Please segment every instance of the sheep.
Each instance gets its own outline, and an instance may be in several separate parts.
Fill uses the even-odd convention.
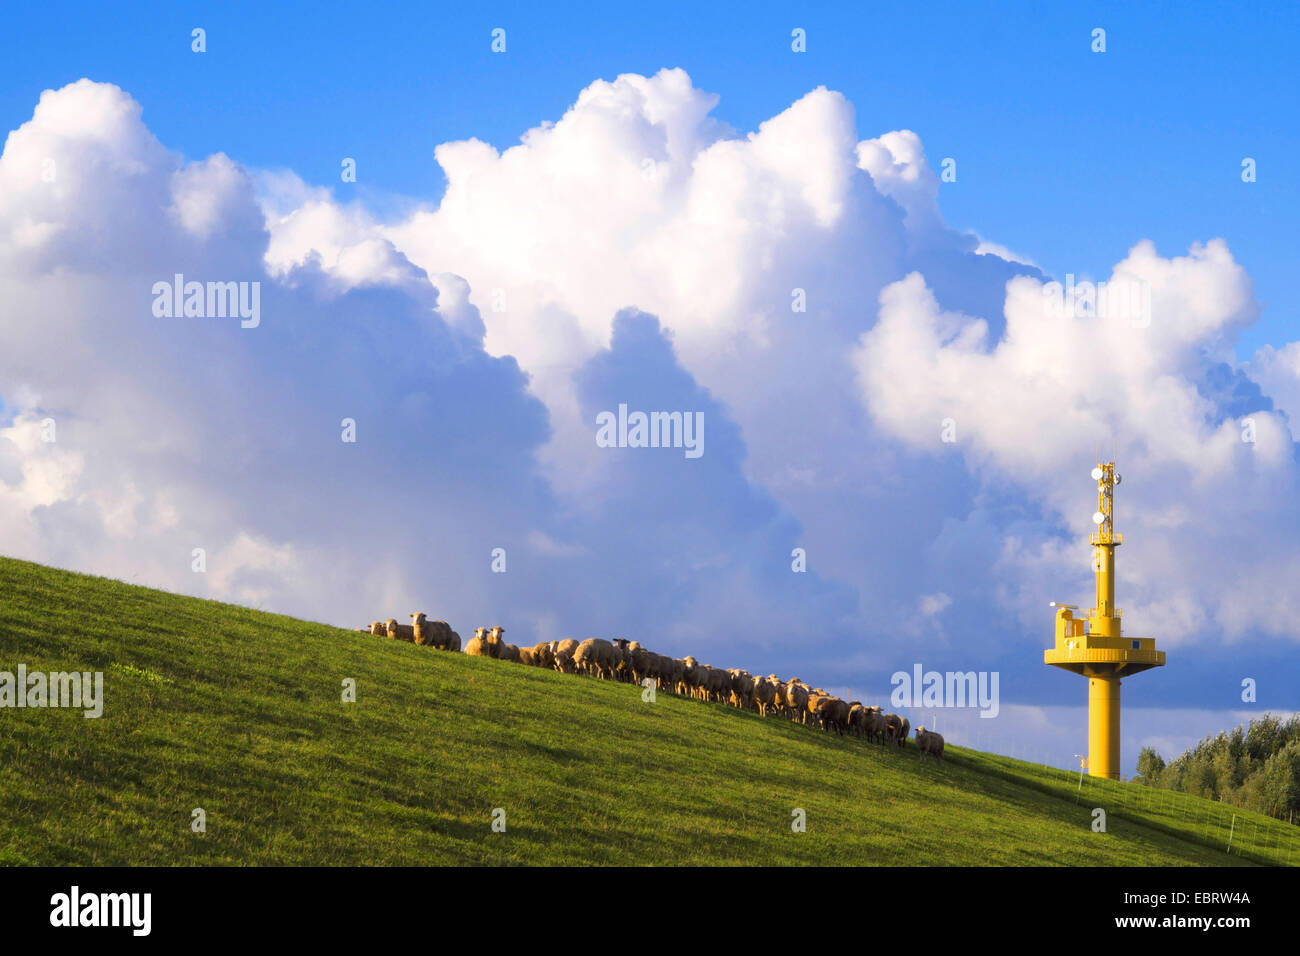
[[[553,651],[555,661],[554,666],[557,671],[569,674],[575,673],[577,669],[574,659],[575,654],[579,645],[578,641],[574,639],[565,639],[558,642]]]
[[[627,659],[633,682],[638,685],[642,684],[645,679],[652,676],[651,671],[653,664],[653,656],[651,652],[636,641],[632,641],[627,646]]]
[[[498,654],[500,660],[515,662],[517,663],[521,662],[520,648],[512,644],[501,643]]]
[[[684,666],[682,661],[663,655],[653,655],[658,663],[660,688],[676,693],[684,678]]]
[[[387,636],[387,625],[383,622],[375,621],[370,624],[369,631],[372,635],[379,636]]]
[[[413,625],[399,625],[395,619],[389,619],[386,623],[387,636],[391,638],[404,641],[410,643],[414,643],[415,639]]]
[[[897,715],[892,713],[885,715],[885,741],[892,744],[897,744],[898,738],[902,731],[903,723],[903,719]]]
[[[489,643],[487,638],[488,628],[478,626],[475,630],[475,636],[466,644],[465,653],[472,656],[489,657],[496,657],[498,646]]]
[[[833,730],[842,735],[844,732],[848,714],[848,705],[838,698],[828,695],[814,692],[808,696],[807,707],[807,712],[819,722],[823,730]]]
[[[828,704],[822,715],[824,729],[834,729],[841,737],[849,728],[849,715],[850,711],[849,704],[837,697],[828,697]]]
[[[798,678],[794,678],[786,685],[784,699],[785,705],[789,710],[793,719],[797,719],[803,724],[807,724],[809,697],[809,690]]]
[[[944,738],[938,733],[926,730],[923,726],[917,726],[915,733],[916,744],[919,753],[918,760],[928,753],[934,756],[938,762],[943,763]]]
[[[753,677],[746,671],[739,669],[731,669],[727,672],[730,678],[730,687],[731,703],[735,706],[742,709],[748,709],[753,706],[755,689]]]
[[[766,717],[769,711],[773,709],[776,698],[776,684],[772,679],[765,677],[758,677],[753,682],[753,696],[761,716]]]
[[[555,658],[552,648],[554,642],[543,642],[536,645],[531,650],[530,655],[530,663],[535,666],[550,669],[554,668]],[[521,648],[521,661],[523,656]]]
[[[615,679],[629,683],[633,678],[631,669],[630,650],[630,641],[624,637],[611,642],[613,649],[613,668]]]
[[[725,702],[730,692],[731,676],[726,670],[705,666],[705,675],[707,695],[706,699],[716,702]]]
[[[591,638],[580,643],[574,654],[574,663],[578,670],[595,677],[608,680],[615,676],[615,670],[619,657],[613,644],[603,639]]]
[[[778,716],[791,716],[786,705],[786,697],[787,683],[774,674],[769,674],[766,680],[773,686],[774,698],[771,708]]]
[[[502,640],[502,635],[506,632],[503,627],[497,625],[490,629],[486,638],[489,647],[495,649],[491,656],[501,659],[503,649],[506,645]]]
[[[706,675],[705,668],[691,655],[681,660],[682,668],[682,677],[680,683],[686,694],[692,698],[698,698],[707,691],[702,690]]]
[[[413,620],[414,641],[417,645],[426,646],[432,646],[439,649],[450,650],[454,633],[445,621],[428,621],[423,611],[410,614]],[[458,649],[458,635],[456,639]]]
[[[461,648],[461,639],[459,634],[453,630],[450,634],[447,645],[445,649],[452,652],[460,652]]]
[[[849,704],[848,725],[849,729],[860,739],[865,736],[866,712],[866,708],[859,701],[854,701]]]
[[[910,731],[910,722],[906,717],[902,717],[898,736],[895,741],[898,747],[904,748]]]
[[[886,738],[886,725],[885,716],[880,707],[876,706],[866,708],[865,722],[868,740],[879,743],[884,743]]]

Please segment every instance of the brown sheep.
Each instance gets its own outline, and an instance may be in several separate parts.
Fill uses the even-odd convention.
[[[369,630],[372,635],[381,636],[387,636],[387,628],[386,623],[377,621],[371,623]]]
[[[903,725],[903,719],[895,714],[885,714],[885,739],[887,743],[896,744],[901,733]]]
[[[844,702],[829,695],[814,692],[808,696],[807,711],[820,725],[823,730],[835,730],[842,733],[841,724],[841,706],[846,717],[847,707]]]
[[[412,625],[399,625],[395,619],[389,619],[386,623],[387,636],[391,638],[414,644],[414,630]]]
[[[708,692],[704,687],[706,675],[706,670],[692,655],[681,660],[682,668],[681,686],[691,698],[699,698]]]
[[[749,709],[753,707],[754,703],[755,684],[754,679],[749,673],[741,669],[729,669],[731,703],[735,706],[742,709]]]
[[[753,698],[757,706],[760,716],[766,717],[773,708],[776,697],[776,683],[769,678],[761,676],[753,680]]]
[[[886,725],[885,716],[879,706],[871,706],[866,709],[865,721],[868,740],[879,743],[884,743],[886,738]]]
[[[630,661],[630,641],[624,637],[610,642],[613,649],[613,662],[612,667],[614,679],[625,682],[631,682],[632,676]]]
[[[833,729],[841,736],[846,733],[849,728],[848,723],[850,709],[848,703],[837,697],[831,696],[828,700],[828,704],[824,709],[822,715],[823,729]]]
[[[901,724],[898,736],[895,743],[901,748],[905,747],[908,737],[910,729],[910,721],[905,717],[901,717]]]
[[[865,737],[866,708],[858,701],[850,702],[848,717],[848,726],[850,731],[859,738]]]
[[[926,730],[923,726],[917,726],[915,734],[915,739],[920,758],[928,753],[934,756],[938,762],[943,763],[944,739],[940,734]]]
[[[775,713],[781,716],[789,716],[786,704],[786,697],[787,683],[774,674],[770,674],[767,678],[768,682],[773,686],[774,692],[774,699],[771,708]]]
[[[445,650],[451,649],[453,631],[445,621],[428,621],[423,611],[410,614],[413,620],[412,626],[414,635],[414,643],[423,646],[431,646]]]
[[[792,719],[796,719],[806,725],[808,717],[809,690],[798,678],[794,678],[786,685],[784,699],[784,703],[791,715]]]
[[[509,661],[518,663],[521,662],[520,648],[512,644],[501,643],[498,654],[500,660]]]
[[[530,656],[532,665],[548,669],[553,669],[555,661],[555,657],[552,648],[552,642],[543,642],[536,645],[532,648]]]
[[[705,674],[707,694],[706,699],[715,702],[725,703],[730,692],[731,676],[726,670],[710,667],[705,667]]]
[[[648,678],[652,677],[653,657],[652,653],[638,642],[632,641],[627,646],[627,659],[632,679],[635,684],[640,685]]]
[[[684,666],[682,661],[663,655],[656,655],[659,662],[662,685],[663,689],[677,693],[684,679]]]

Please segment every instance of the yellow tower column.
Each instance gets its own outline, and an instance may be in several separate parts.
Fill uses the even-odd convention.
[[[1088,763],[1089,775],[1118,779],[1120,774],[1121,680],[1116,676],[1092,676],[1089,680],[1089,746]]]

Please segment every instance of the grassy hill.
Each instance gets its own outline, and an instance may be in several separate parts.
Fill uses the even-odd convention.
[[[663,695],[644,703],[638,688],[433,650],[298,620],[0,558],[0,671],[103,670],[104,716],[86,720],[78,710],[0,709],[0,864],[941,864],[1198,865],[1300,862],[1300,828],[1177,793],[1152,795],[1135,786],[1086,780],[1079,794],[1077,775],[955,747],[942,767],[903,753],[726,708]],[[1108,833],[1090,832],[1093,806],[1109,811]],[[343,679],[356,679],[357,703],[341,702]],[[195,807],[207,812],[206,834],[189,828]],[[791,832],[793,809],[806,810],[807,832]],[[491,831],[493,808],[505,810],[506,832]],[[1232,855],[1225,853],[1230,813],[1237,813]]]

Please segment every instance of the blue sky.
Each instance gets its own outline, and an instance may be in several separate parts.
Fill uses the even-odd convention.
[[[9,135],[0,178],[0,552],[349,625],[428,603],[462,630],[507,620],[516,639],[627,633],[662,649],[853,688],[876,700],[895,668],[999,669],[1006,704],[1040,709],[1002,722],[1055,758],[1078,751],[1076,718],[1038,719],[1053,705],[1082,707],[1084,686],[1040,664],[1052,630],[1048,599],[1088,604],[1092,452],[1117,437],[1121,464],[1119,600],[1134,631],[1170,649],[1170,670],[1126,684],[1138,705],[1159,709],[1142,736],[1167,754],[1236,719],[1241,676],[1263,679],[1259,709],[1300,707],[1291,673],[1300,632],[1300,452],[1300,324],[1287,285],[1297,253],[1295,7],[938,5],[604,7],[275,4],[140,4],[126,13],[55,3],[9,10],[0,44],[0,123]],[[1143,240],[1126,267],[1155,290],[1158,319],[1149,330],[1053,322],[1031,266],[976,251],[971,232],[1037,264],[1048,276],[1105,278]],[[264,322],[253,332],[182,321],[160,326],[142,292],[174,274],[263,283]],[[595,447],[591,418],[620,404],[703,413],[707,450],[701,461]],[[211,549],[213,573],[196,582],[187,555],[198,541]],[[360,453],[338,445],[337,421],[359,422]],[[510,574],[495,574],[485,556],[497,544],[510,551]],[[57,447],[35,438],[46,415],[60,421]],[[357,159],[358,183],[340,182],[341,158]],[[941,445],[939,423],[951,415],[960,440]],[[790,572],[794,546],[807,549],[808,574]],[[957,160],[957,182],[934,178],[946,157]],[[207,53],[190,52],[191,28],[206,29]],[[808,314],[791,310],[791,288],[807,290]],[[1242,157],[1257,160],[1258,182],[1241,182]],[[494,27],[506,29],[507,54],[489,50]],[[793,28],[806,29],[808,53],[790,51]],[[1106,29],[1106,53],[1090,51],[1095,27]],[[1259,443],[1237,436],[1249,416]]]
[[[1300,217],[1299,79],[1293,63],[1300,8],[1292,4],[1147,3],[1047,4],[744,4],[654,4],[496,4],[188,3],[139,3],[122,10],[58,2],[9,7],[0,63],[0,118],[10,130],[26,119],[39,92],[84,77],[119,84],[145,105],[145,120],[164,143],[193,157],[222,151],[250,167],[290,167],[312,184],[335,185],[340,156],[357,157],[367,191],[437,199],[445,185],[431,154],[437,143],[476,136],[504,149],[540,120],[557,118],[591,80],[680,65],[700,88],[722,96],[715,115],[743,133],[819,84],[843,92],[855,106],[860,137],[907,127],[920,134],[931,157],[956,157],[959,179],[940,194],[945,219],[1029,257],[1054,275],[1101,275],[1139,238],[1150,237],[1164,256],[1180,252],[1194,240],[1223,236],[1254,278],[1266,315],[1242,336],[1241,355],[1298,327],[1300,314],[1287,286],[1297,264],[1293,225]],[[199,58],[181,41],[195,25],[208,30],[208,54]],[[790,30],[797,25],[808,32],[808,53],[790,53]],[[497,26],[507,29],[507,55],[492,55],[489,34]],[[1258,182],[1242,184],[1239,163],[1247,155],[1258,161]],[[1091,30],[1107,30],[1107,52],[1091,53]]]

